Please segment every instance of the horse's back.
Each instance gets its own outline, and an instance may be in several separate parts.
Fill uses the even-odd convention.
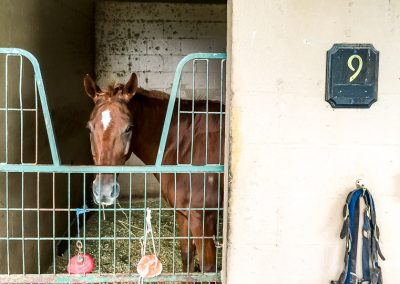
[[[225,126],[224,115],[220,114],[221,108],[223,112],[225,107],[218,102],[210,101],[207,106],[205,101],[195,102],[194,109],[194,115],[191,113],[183,113],[179,114],[175,111],[170,129],[164,159],[164,164],[189,164],[199,166],[210,164],[222,164],[224,161],[224,154]],[[186,207],[189,200],[193,208],[201,208],[204,204],[209,208],[215,208],[221,205],[223,194],[223,174],[213,173],[197,173],[195,174],[181,174],[177,175],[176,182],[172,175],[165,181],[168,188],[167,199],[175,199],[175,186],[176,186],[177,194],[181,197],[176,199],[181,204],[177,205]],[[193,107],[187,103],[181,109],[181,111],[192,111]]]

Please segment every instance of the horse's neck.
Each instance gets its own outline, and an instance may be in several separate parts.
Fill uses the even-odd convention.
[[[155,164],[165,118],[168,102],[168,100],[148,96],[138,93],[132,99],[130,106],[133,116],[134,129],[132,137],[132,152],[147,165],[151,165]],[[149,91],[142,90],[146,93]]]

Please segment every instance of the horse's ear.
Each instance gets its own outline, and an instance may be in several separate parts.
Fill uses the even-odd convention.
[[[122,94],[127,101],[129,101],[135,94],[137,90],[138,86],[138,79],[136,74],[134,73],[133,72],[129,80],[125,85],[123,88],[122,93]]]
[[[97,96],[97,94],[101,91],[89,74],[86,74],[84,80],[84,86],[86,94],[94,100]]]

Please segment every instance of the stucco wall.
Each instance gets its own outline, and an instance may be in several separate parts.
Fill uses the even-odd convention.
[[[61,160],[63,164],[91,164],[89,140],[85,127],[92,103],[84,94],[82,83],[84,74],[93,72],[93,61],[94,36],[93,32],[94,12],[92,0],[77,1],[3,0],[0,3],[0,46],[23,48],[33,53],[40,62],[47,97]],[[14,208],[38,208],[67,207],[67,181],[66,176],[55,178],[55,202],[53,205],[52,177],[47,173],[39,176],[41,186],[37,187],[38,177],[34,174],[24,174],[24,183],[21,183],[21,174],[9,174],[8,206]],[[40,245],[40,254],[41,273],[45,272],[53,254],[53,241],[9,241],[10,273],[22,273],[23,244],[25,252],[25,273],[38,273],[38,255],[37,251]],[[41,237],[53,237],[53,217],[51,212],[26,211],[23,215],[17,210],[10,210],[8,217],[9,227],[9,237]],[[19,116],[15,111],[9,118],[9,163],[20,163],[19,156],[20,135]],[[41,120],[39,120],[39,163],[51,163],[46,134]],[[28,62],[24,62],[23,82],[28,81],[29,87],[24,82],[23,94],[24,102],[33,102],[34,94],[32,75]],[[34,116],[26,115],[24,121],[24,144],[32,150],[35,139]],[[71,181],[71,207],[82,206],[82,179],[74,176]],[[9,100],[19,107],[17,85],[19,72],[10,72],[8,80],[16,84],[9,85]],[[55,213],[55,236],[62,236],[67,229],[67,213]],[[7,273],[7,241],[0,241],[0,273]],[[0,173],[0,205],[3,209],[6,205],[5,173]],[[4,160],[4,112],[1,112],[0,127],[0,148],[2,163]],[[7,237],[7,217],[5,211],[0,211],[0,237]],[[1,69],[0,74],[1,102],[4,107],[4,57],[0,59]],[[17,58],[9,58],[11,69],[15,71],[18,63]],[[23,161],[32,163],[32,155],[25,151],[30,158]]]
[[[343,266],[344,242],[338,238],[342,223],[341,212],[347,193],[354,188],[356,178],[365,178],[375,198],[381,232],[381,245],[387,261],[382,263],[385,283],[396,283],[400,282],[400,248],[398,244],[400,207],[400,110],[400,58],[398,54],[400,43],[400,3],[396,1],[348,0],[344,1],[278,0],[261,0],[253,1],[233,0],[229,3],[231,11],[229,47],[232,44],[230,56],[231,134],[231,177],[227,265],[227,283],[325,283],[338,278]],[[324,100],[325,89],[326,52],[335,43],[372,43],[380,52],[378,101],[369,109],[334,109]]]

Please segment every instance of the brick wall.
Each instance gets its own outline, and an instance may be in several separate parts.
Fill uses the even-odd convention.
[[[111,80],[126,82],[132,72],[136,72],[139,78],[140,85],[145,88],[170,91],[176,67],[182,57],[192,52],[226,52],[226,5],[178,4],[148,3],[132,3],[102,2],[97,5],[96,12],[96,76],[100,85],[105,84]],[[217,67],[212,66],[211,70],[217,72]],[[215,85],[219,82],[211,82],[211,88]]]

